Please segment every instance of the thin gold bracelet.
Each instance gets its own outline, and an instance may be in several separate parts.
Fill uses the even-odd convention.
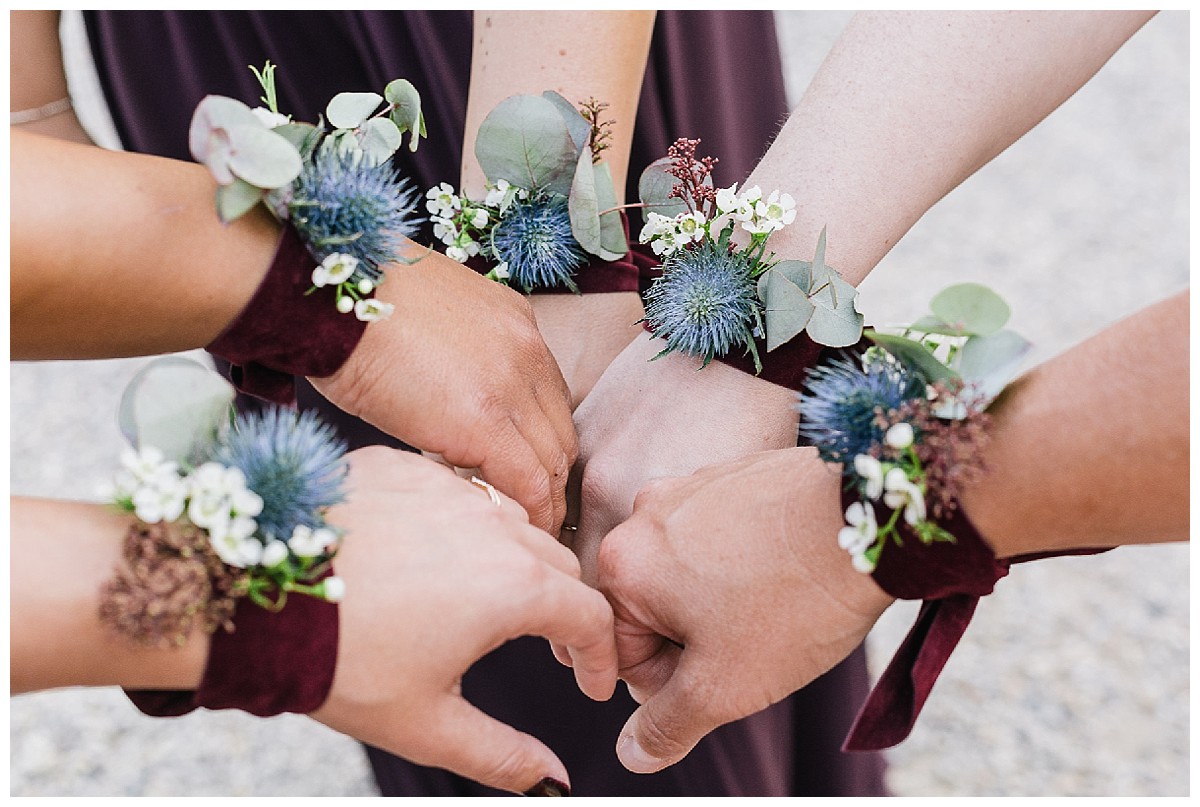
[[[36,108],[14,111],[10,113],[10,126],[30,123],[47,119],[72,109],[72,99],[68,96],[51,102]]]

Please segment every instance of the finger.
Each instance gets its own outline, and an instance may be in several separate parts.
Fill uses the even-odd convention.
[[[547,529],[553,535],[557,536],[565,515],[565,492],[572,460],[568,457],[542,409],[534,407],[528,417],[519,420],[517,428],[537,455],[549,479],[551,491],[552,517],[551,526]]]
[[[615,690],[617,678],[617,664],[612,611],[604,596],[573,578],[548,568],[521,615],[523,624],[519,627],[523,632],[541,636],[568,648],[577,683],[583,693],[595,700],[607,700]]]
[[[524,524],[528,524],[528,515],[523,507],[515,500],[493,486],[489,486],[481,476],[461,477],[463,480],[472,486],[473,490],[479,492],[471,494],[474,496],[481,495],[491,498],[493,491],[495,495],[495,500],[499,501],[499,509],[507,515]]]
[[[556,660],[565,666],[569,667],[573,667],[573,660],[570,655],[569,649],[564,645],[551,641],[549,643]]]
[[[446,693],[433,708],[429,739],[430,754],[417,761],[422,764],[442,767],[488,786],[516,793],[527,793],[547,778],[566,785],[569,781],[565,766],[551,750],[538,740],[511,727],[485,714],[459,696]]]
[[[560,572],[578,581],[581,573],[579,563],[571,551],[548,534],[527,524],[523,524],[512,530],[512,537],[535,556]]]
[[[713,708],[712,683],[686,652],[675,672],[661,689],[642,704],[629,719],[621,732],[617,745],[617,754],[624,767],[636,773],[654,773],[679,761],[708,733],[728,720],[720,717]]]
[[[568,466],[573,465],[578,457],[578,437],[570,405],[571,398],[568,390],[565,398],[557,391],[549,390],[543,385],[537,389],[537,400],[559,441],[560,446],[567,458]]]
[[[617,640],[620,678],[625,681],[631,695],[637,703],[643,703],[662,689],[675,672],[682,657],[683,649],[665,638],[657,635],[645,636],[644,647],[639,648],[640,659],[633,664],[626,664],[626,656],[622,656],[622,641],[620,629],[617,631]],[[645,653],[653,645],[653,652]]]
[[[553,521],[554,512],[549,474],[532,447],[512,422],[508,421],[493,437],[486,454],[478,463],[482,476],[521,505],[528,514],[530,523],[543,530],[549,530]]]

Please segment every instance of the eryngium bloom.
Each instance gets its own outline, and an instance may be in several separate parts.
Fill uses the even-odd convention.
[[[377,283],[382,275],[378,267],[395,260],[403,238],[414,234],[421,219],[416,213],[418,194],[416,187],[407,179],[400,177],[389,161],[378,166],[354,153],[339,153],[333,149],[318,148],[304,166],[294,185],[292,198],[288,205],[292,224],[320,261],[332,253],[347,253],[360,260],[358,273]]]
[[[260,531],[268,537],[286,541],[298,523],[314,529],[325,525],[323,510],[344,500],[343,484],[348,469],[344,459],[346,445],[338,439],[332,427],[320,421],[313,411],[298,413],[290,409],[270,406],[261,413],[244,413],[238,416],[224,441],[219,444],[212,459],[224,465],[239,468],[245,476],[246,486],[263,498],[263,510],[256,518]]]
[[[897,362],[872,361],[865,371],[857,359],[840,358],[811,370],[805,385],[806,389],[799,397],[800,437],[818,448],[821,458],[827,462],[850,464],[856,455],[871,453],[872,448],[882,443],[888,426],[884,417],[912,399],[924,400],[926,392],[924,380]]]
[[[760,323],[761,309],[751,263],[744,253],[732,253],[706,239],[694,248],[679,250],[663,263],[663,275],[655,281],[646,294],[645,318],[654,334],[668,342],[666,352],[681,351],[703,359],[705,365],[715,356],[725,356],[735,346],[750,347],[753,343],[753,328]]]
[[[550,288],[564,285],[574,292],[578,290],[572,278],[575,271],[586,263],[587,255],[572,234],[566,196],[538,194],[525,201],[515,200],[492,230],[490,246],[496,262],[507,262],[510,280],[528,292],[535,288]]]

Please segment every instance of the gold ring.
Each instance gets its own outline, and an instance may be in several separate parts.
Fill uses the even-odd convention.
[[[502,502],[495,488],[484,480],[476,476],[472,476],[470,482],[486,491],[492,503],[498,507],[502,507]]]
[[[578,531],[578,525],[570,525],[564,524],[561,529],[569,531]]]

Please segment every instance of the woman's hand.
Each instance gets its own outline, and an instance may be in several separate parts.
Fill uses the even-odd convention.
[[[340,608],[340,642],[337,667],[329,698],[313,717],[358,739],[424,765],[442,767],[497,788],[524,793],[545,778],[569,782],[563,763],[542,743],[479,712],[461,697],[460,677],[477,659],[510,639],[524,635],[542,635],[570,649],[577,680],[583,692],[600,701],[611,696],[617,680],[612,612],[602,595],[579,582],[579,566],[572,553],[544,532],[529,525],[522,509],[505,496],[497,507],[486,492],[434,462],[412,454],[374,446],[350,453],[349,500],[331,511],[329,521],[347,533],[334,565],[348,587]]]

